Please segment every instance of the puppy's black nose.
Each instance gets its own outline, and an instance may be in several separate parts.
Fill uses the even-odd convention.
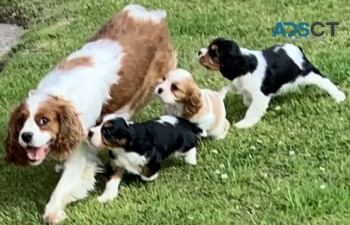
[[[197,56],[199,56],[203,53],[200,51],[199,51],[197,52]]]
[[[161,89],[160,87],[157,92],[159,94],[161,94],[163,91],[162,87]]]
[[[93,134],[94,136],[94,131],[93,133],[90,129],[88,133],[88,138],[92,138]]]
[[[31,142],[33,137],[33,133],[31,132],[26,132],[22,133],[21,137],[24,142],[26,143],[30,143]]]

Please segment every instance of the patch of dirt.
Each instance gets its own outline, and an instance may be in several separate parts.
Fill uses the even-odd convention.
[[[11,47],[13,47],[17,42],[20,37],[24,31],[25,30],[21,27],[16,25],[6,24],[1,24],[0,22],[0,57],[4,55],[10,51]],[[1,70],[1,66],[0,64],[0,68]]]

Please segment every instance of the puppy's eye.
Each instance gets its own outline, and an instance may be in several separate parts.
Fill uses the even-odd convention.
[[[164,81],[167,79],[164,77],[161,79]]]
[[[171,91],[177,91],[178,89],[177,85],[173,84],[171,84]]]
[[[113,123],[110,121],[105,122],[102,126],[104,128],[108,128],[113,127]]]
[[[48,124],[49,120],[48,118],[44,117],[43,117],[39,120],[39,124],[37,125],[42,126],[44,126]]]

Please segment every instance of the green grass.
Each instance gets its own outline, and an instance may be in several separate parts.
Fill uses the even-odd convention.
[[[243,224],[298,224],[350,224],[350,145],[349,100],[337,105],[328,95],[316,88],[310,87],[274,99],[266,115],[258,125],[248,130],[231,129],[226,139],[221,141],[203,140],[199,147],[199,164],[194,167],[186,165],[181,160],[171,159],[166,161],[160,176],[155,182],[144,184],[132,178],[121,185],[120,194],[115,201],[101,206],[95,198],[102,192],[105,182],[103,175],[98,175],[97,189],[85,200],[69,205],[66,211],[69,218],[62,224],[121,224],[125,225],[146,224]],[[222,36],[234,39],[242,46],[258,49],[289,40],[272,38],[273,29],[277,21],[312,22],[340,21],[335,37],[316,42],[299,42],[312,62],[344,91],[350,94],[350,8],[347,0],[320,0],[309,3],[305,0],[284,0],[248,1],[210,0],[171,1],[154,0],[136,1],[147,6],[166,9],[168,13],[168,22],[174,45],[178,53],[180,67],[190,70],[201,87],[218,89],[227,82],[219,74],[208,72],[195,61],[194,52],[209,42],[214,36]],[[4,57],[6,68],[0,75],[0,141],[3,142],[10,110],[24,98],[29,90],[34,88],[42,77],[61,59],[78,48],[96,32],[100,25],[125,5],[127,1],[105,0],[101,1],[55,0],[34,0],[22,1],[6,0],[0,6],[6,5],[6,10],[27,18],[29,30],[23,36],[20,42],[8,56]],[[54,161],[47,160],[42,166],[34,168],[19,168],[0,162],[0,225],[41,224],[41,215],[59,176],[54,171]],[[242,118],[246,110],[240,97],[230,93],[227,98],[226,105],[229,120],[235,122]],[[152,103],[137,116],[138,121],[158,116],[162,111],[158,103]],[[222,179],[222,174],[227,174],[227,179]],[[1,149],[0,156],[5,155]]]

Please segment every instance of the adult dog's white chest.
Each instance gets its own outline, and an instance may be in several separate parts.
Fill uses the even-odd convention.
[[[124,168],[129,172],[135,174],[140,174],[143,166],[147,163],[147,161],[146,157],[134,152],[125,152],[125,150],[121,148],[117,149],[112,150],[116,158],[112,161],[116,166]]]

